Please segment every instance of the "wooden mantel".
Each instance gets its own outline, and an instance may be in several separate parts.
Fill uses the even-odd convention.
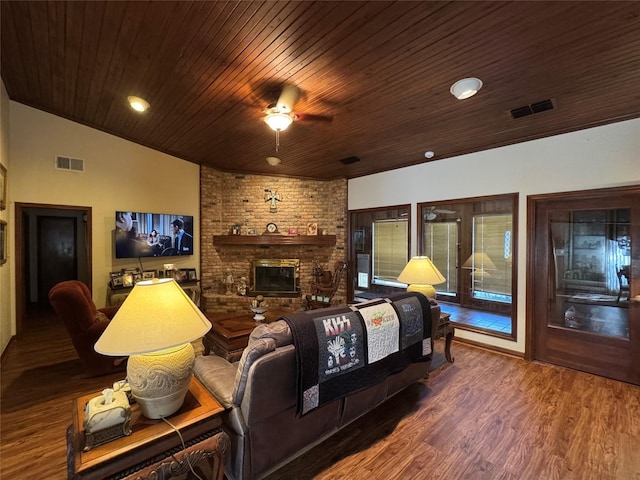
[[[261,246],[280,245],[309,245],[332,246],[336,244],[336,235],[264,235],[213,235],[213,241],[214,245],[257,245]]]

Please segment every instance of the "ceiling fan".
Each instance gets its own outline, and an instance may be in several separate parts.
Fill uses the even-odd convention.
[[[437,214],[454,214],[457,212],[453,210],[443,209],[439,209],[434,206],[431,206],[426,208],[426,210],[424,214],[425,220],[430,221],[435,220],[433,219],[437,218]]]
[[[298,87],[292,84],[284,84],[279,95],[277,102],[268,106],[264,112],[264,121],[270,128],[276,132],[276,152],[278,151],[279,145],[279,133],[285,130],[295,121],[318,121],[331,122],[334,116],[308,114],[299,112],[294,112],[294,107],[300,98],[302,92]]]

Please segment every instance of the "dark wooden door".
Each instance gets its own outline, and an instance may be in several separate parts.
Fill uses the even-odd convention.
[[[532,318],[534,333],[534,359],[584,371],[640,385],[640,186],[623,188],[550,195],[542,198],[530,198],[530,209],[535,219],[529,237],[532,242],[531,275],[533,286],[529,296],[533,303]]]
[[[56,284],[65,280],[77,279],[78,272],[77,243],[77,217],[45,216],[40,215],[37,220],[38,236],[37,253],[38,275],[38,302],[48,304],[48,292]]]

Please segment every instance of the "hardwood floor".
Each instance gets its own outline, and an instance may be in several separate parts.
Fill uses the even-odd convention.
[[[534,363],[454,342],[455,364],[446,364],[436,370],[430,379],[412,386],[357,422],[269,476],[269,480],[289,479],[342,480],[415,479],[530,480],[640,480],[640,387],[545,364]],[[118,378],[118,374],[90,379],[84,376],[66,332],[52,315],[43,315],[28,326],[23,340],[11,344],[2,361],[0,420],[0,479],[66,479],[66,455],[65,430],[71,421],[72,401],[77,396],[102,389]],[[437,349],[440,353],[444,342],[438,341]]]

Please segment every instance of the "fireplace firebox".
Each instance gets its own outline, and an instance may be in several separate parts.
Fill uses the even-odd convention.
[[[295,297],[300,296],[299,277],[299,259],[258,259],[252,261],[253,285],[248,294],[252,296],[262,295],[268,297]]]

